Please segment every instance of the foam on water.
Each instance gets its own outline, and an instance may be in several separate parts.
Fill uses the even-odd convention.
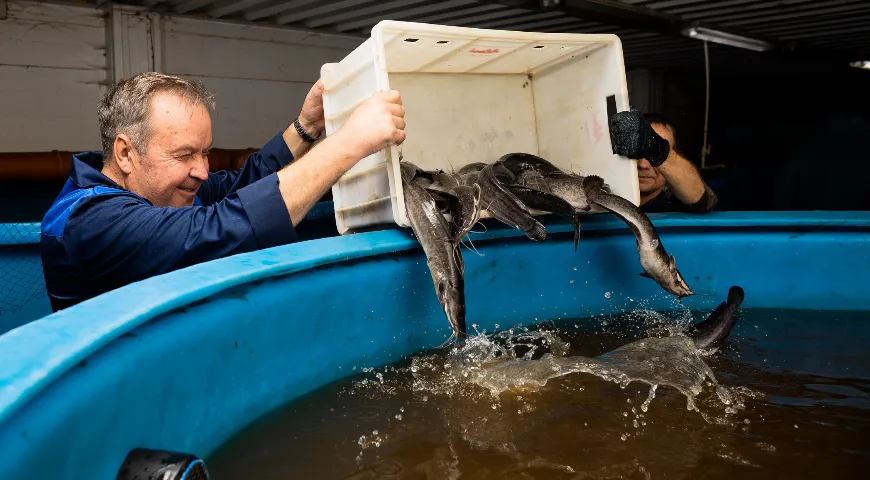
[[[514,443],[524,429],[535,428],[516,419],[539,409],[553,408],[553,405],[542,405],[540,397],[530,398],[557,378],[572,374],[587,376],[590,387],[601,380],[614,383],[624,389],[633,382],[644,384],[649,390],[639,407],[626,407],[626,430],[621,436],[623,441],[641,431],[646,424],[645,417],[660,387],[673,388],[686,398],[687,409],[699,413],[706,422],[726,425],[736,423],[729,418],[744,408],[743,400],[754,395],[749,389],[727,388],[718,383],[714,374],[691,339],[680,333],[684,321],[675,323],[654,312],[636,312],[649,327],[657,328],[668,336],[642,338],[593,358],[571,354],[570,345],[553,329],[517,327],[491,334],[479,332],[447,352],[414,356],[407,367],[388,367],[388,378],[379,372],[369,373],[375,377],[356,381],[351,393],[369,395],[393,395],[403,389],[410,389],[410,394],[424,402],[432,398],[438,405],[440,420],[464,441],[480,450],[496,450],[510,455],[522,465],[572,472],[569,466],[547,463],[540,457],[527,458]],[[360,461],[366,449],[382,445],[383,434],[361,439]],[[571,382],[574,390],[582,391],[587,383]],[[626,402],[632,403],[628,392]]]

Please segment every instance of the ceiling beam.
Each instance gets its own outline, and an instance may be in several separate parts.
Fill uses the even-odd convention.
[[[654,32],[686,38],[682,31],[689,27],[702,27],[766,41],[773,45],[773,49],[757,54],[775,57],[784,56],[794,59],[802,59],[822,65],[841,66],[860,59],[861,55],[854,53],[832,50],[798,41],[785,41],[711,23],[687,20],[682,17],[642,6],[625,3],[617,0],[477,0],[481,3],[493,3],[516,8],[523,8],[537,12],[559,10],[570,16],[585,21],[590,21],[650,32]]]

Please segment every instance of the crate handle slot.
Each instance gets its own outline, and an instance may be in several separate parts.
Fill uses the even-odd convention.
[[[356,170],[350,170],[341,178],[341,182],[343,183],[359,176],[381,168],[386,168],[390,165],[386,162],[381,162],[365,168],[361,168]],[[384,150],[379,151],[374,154],[379,153]]]
[[[326,120],[333,121],[339,118],[346,116],[363,103],[369,99],[365,97],[357,100],[350,104],[346,107],[338,112],[326,116]]]
[[[397,197],[394,195],[387,195],[389,196],[382,197],[347,207],[340,208],[333,210],[337,213],[341,213],[365,208],[379,203],[383,203],[386,201],[393,201],[391,200]]]

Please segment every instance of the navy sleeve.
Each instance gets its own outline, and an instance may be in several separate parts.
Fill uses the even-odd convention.
[[[214,205],[173,208],[154,207],[133,194],[99,195],[83,200],[65,225],[64,242],[71,264],[80,277],[112,289],[159,274],[222,257],[294,242],[297,237],[288,212],[279,192],[277,175],[273,174],[252,185],[240,189]]]
[[[293,156],[285,142],[281,131],[265,144],[261,150],[250,155],[240,170],[223,170],[209,173],[208,180],[202,184],[197,194],[203,205],[207,206],[219,202],[231,194],[267,176],[277,172],[294,160]]]

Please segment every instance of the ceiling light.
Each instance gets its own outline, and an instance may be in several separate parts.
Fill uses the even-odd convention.
[[[688,37],[736,47],[748,49],[756,51],[764,51],[773,47],[770,43],[756,39],[732,34],[702,27],[691,27],[683,30],[682,33]]]
[[[870,70],[870,61],[857,61],[849,63],[851,67],[861,68]]]

